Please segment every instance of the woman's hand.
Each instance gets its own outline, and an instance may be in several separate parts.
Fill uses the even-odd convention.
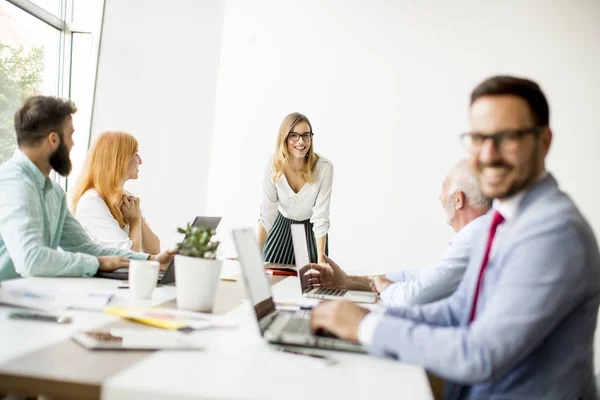
[[[166,269],[166,268],[177,252],[178,248],[174,248],[174,249],[165,250],[156,255],[150,255],[148,259],[151,260],[159,261],[162,270]]]
[[[140,203],[140,199],[133,196],[123,195],[121,199],[120,208],[124,218],[127,223],[130,224],[141,219]]]

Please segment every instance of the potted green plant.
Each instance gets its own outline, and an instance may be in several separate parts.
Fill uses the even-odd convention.
[[[217,232],[215,230],[207,227],[196,227],[189,223],[188,223],[186,228],[178,228],[178,233],[184,234],[185,236],[183,241],[177,244],[178,254],[190,257],[200,258],[212,260],[216,259],[216,252],[220,242],[212,240]]]
[[[177,293],[177,308],[203,312],[211,312],[213,307],[221,269],[222,261],[216,259],[216,254],[219,244],[214,238],[216,230],[205,227],[196,227],[188,223],[186,228],[178,228],[178,232],[185,235],[183,241],[177,244],[178,253],[175,257],[175,270]]]

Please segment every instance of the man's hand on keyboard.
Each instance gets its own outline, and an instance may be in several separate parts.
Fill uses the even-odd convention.
[[[120,268],[129,266],[129,259],[124,257],[116,256],[98,256],[99,265],[98,270],[105,272],[111,272]]]
[[[311,327],[315,333],[320,329],[326,330],[338,336],[339,338],[358,342],[358,329],[361,321],[364,316],[369,313],[369,310],[358,306],[353,303],[346,301],[328,301],[320,304],[312,310]]]

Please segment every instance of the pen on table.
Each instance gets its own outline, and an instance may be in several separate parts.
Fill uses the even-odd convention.
[[[309,351],[303,350],[294,350],[287,348],[280,348],[279,351],[288,353],[293,354],[302,355],[315,358],[320,359],[324,361],[329,365],[337,364],[336,360],[324,355],[315,353]]]
[[[304,305],[292,302],[275,302],[275,305],[279,307],[284,307],[297,308],[301,310],[311,310],[313,309],[313,305]]]

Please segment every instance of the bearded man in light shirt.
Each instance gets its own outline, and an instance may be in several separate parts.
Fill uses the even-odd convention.
[[[15,114],[15,125],[18,147],[12,158],[0,166],[0,281],[22,277],[37,276],[41,277],[80,276],[92,276],[99,270],[109,272],[129,265],[129,259],[156,260],[165,265],[171,260],[175,251],[164,251],[157,256],[101,246],[91,240],[84,229],[68,210],[65,191],[49,177],[52,170],[66,178],[71,170],[70,151],[74,144],[73,135],[74,131],[72,115],[78,110],[71,101],[49,96],[34,96],[27,99],[22,107]],[[57,251],[58,246],[64,251]]]

